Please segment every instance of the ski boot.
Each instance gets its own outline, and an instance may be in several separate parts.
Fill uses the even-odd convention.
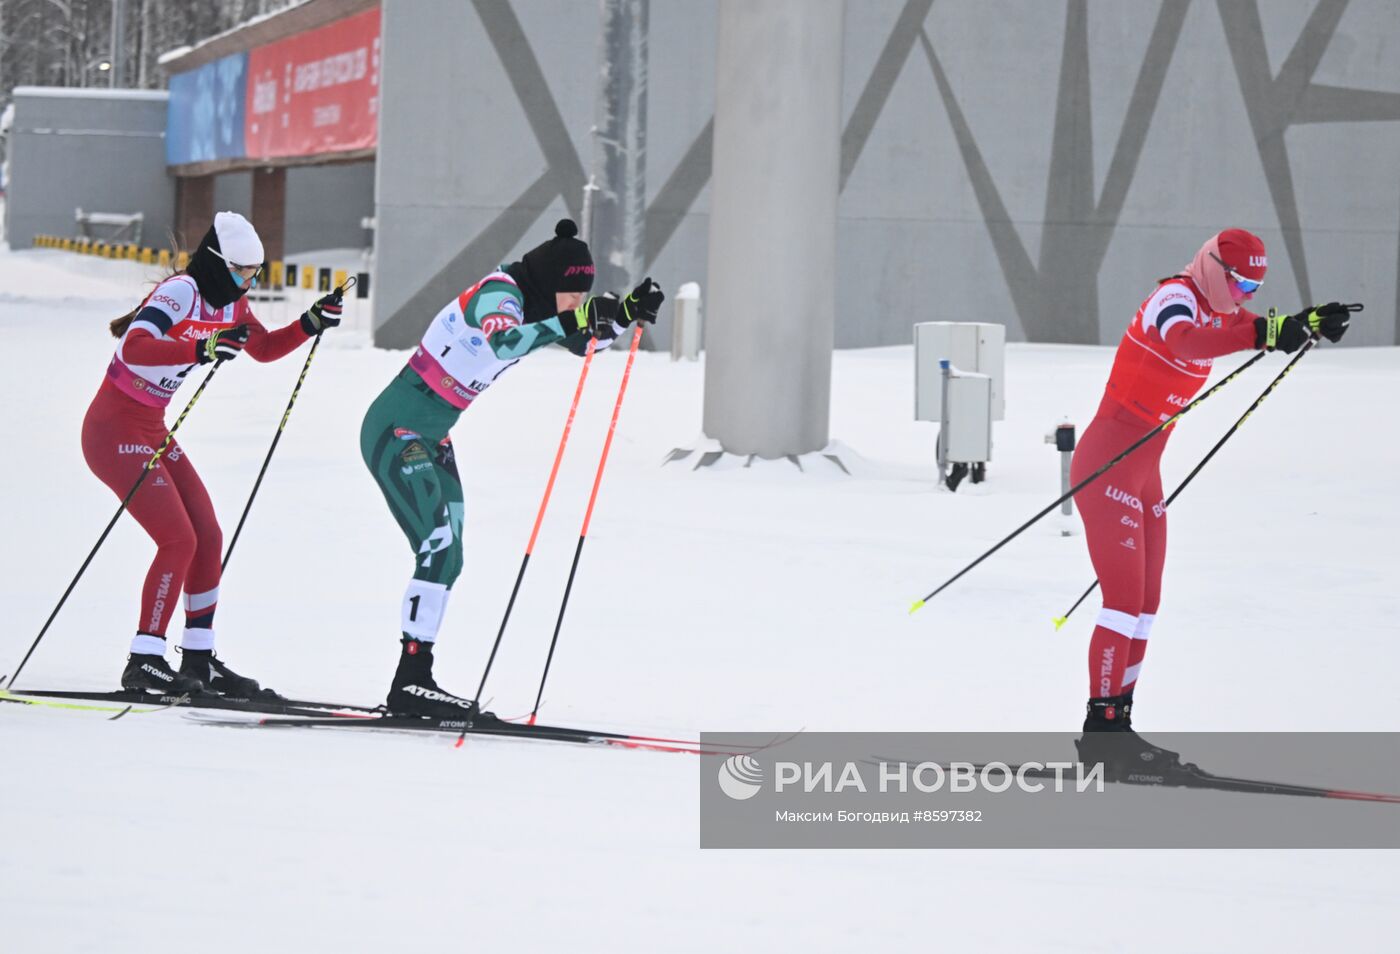
[[[166,695],[197,694],[204,692],[204,684],[200,679],[182,671],[173,671],[161,654],[131,653],[121,677],[121,686],[123,690],[159,692]]]
[[[386,702],[386,709],[391,716],[414,716],[439,719],[472,719],[478,712],[478,706],[474,700],[449,693],[437,685],[432,674],[433,644],[405,637],[402,641],[402,653]]]
[[[1178,753],[1153,744],[1136,733],[1131,726],[1132,695],[1091,698],[1088,702],[1082,737],[1075,741],[1081,763],[1103,763],[1106,777],[1109,781],[1137,782],[1151,784],[1182,784],[1177,780],[1196,771],[1196,765],[1182,762]]]
[[[235,673],[221,660],[216,657],[212,649],[200,650],[182,648],[180,674],[200,681],[208,692],[236,699],[245,699],[260,695],[276,695],[270,690],[262,690],[256,680]]]

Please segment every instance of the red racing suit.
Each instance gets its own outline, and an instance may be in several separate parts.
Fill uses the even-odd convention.
[[[1179,276],[1165,281],[1142,303],[1121,341],[1100,407],[1074,451],[1070,480],[1080,482],[1189,404],[1207,380],[1215,357],[1255,347],[1255,315],[1242,309],[1231,315],[1216,314],[1189,278]],[[1167,524],[1159,462],[1171,428],[1165,429],[1075,496],[1092,561],[1102,588],[1103,604],[1089,645],[1089,697],[1113,697],[1133,690],[1159,605],[1167,539]]]
[[[297,322],[271,333],[257,321],[244,298],[216,310],[204,303],[191,276],[179,273],[156,286],[120,338],[105,377],[83,420],[82,451],[89,467],[120,499],[130,491],[148,460],[166,438],[165,407],[197,361],[197,344],[219,329],[246,323],[251,331],[245,349],[256,361],[270,361],[287,355],[308,338]],[[222,537],[210,498],[190,459],[176,441],[171,445],[126,507],[158,547],[142,591],[138,632],[163,638],[180,593],[185,590],[186,626],[210,629],[218,598]]]

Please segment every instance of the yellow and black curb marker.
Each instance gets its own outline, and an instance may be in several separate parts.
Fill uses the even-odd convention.
[[[34,236],[33,247],[62,250],[104,258],[132,261],[167,269],[172,266],[171,250],[140,246],[130,243],[110,243],[99,240],[42,235]],[[347,270],[313,265],[299,265],[278,260],[268,262],[266,272],[268,285],[271,290],[278,291],[288,288],[326,292],[336,287],[346,287],[351,275]],[[365,271],[354,274],[352,283],[357,300],[369,298],[370,276]],[[172,259],[175,270],[182,270],[188,265],[189,253],[181,252]]]

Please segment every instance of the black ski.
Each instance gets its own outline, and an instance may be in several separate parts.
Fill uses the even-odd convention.
[[[605,745],[633,749],[707,755],[725,755],[748,754],[768,746],[731,746],[723,749],[705,745],[696,740],[660,737],[549,725],[511,722],[487,713],[478,714],[470,723],[466,719],[381,715],[358,719],[334,718],[265,718],[253,721],[201,716],[191,712],[190,717],[206,724],[252,728],[329,728],[371,731],[421,732],[544,740],[580,744]]]
[[[268,692],[252,697],[229,697],[211,693],[182,694],[178,693],[162,694],[137,690],[124,690],[105,692],[24,689],[7,691],[15,699],[7,701],[23,702],[25,697],[33,697],[37,700],[54,699],[118,703],[126,705],[150,705],[160,707],[180,707],[242,711],[269,715],[324,717],[334,712],[345,712],[338,719],[367,718],[378,710],[367,707],[325,702],[290,699]]]
[[[1191,788],[1261,794],[1285,795],[1380,802],[1400,804],[1400,794],[1365,792],[1221,775],[1204,770],[1190,763],[1162,773],[1131,772],[1121,777],[1111,777],[1107,780],[1125,784]]]
[[[1326,798],[1400,804],[1400,793],[1377,793],[1222,775],[1203,770],[1191,762],[1156,772],[1131,771],[1124,773],[1115,773],[1105,767],[1105,782],[1130,785],[1185,788],[1246,793]],[[1053,781],[1057,778],[1055,770],[1036,765],[1026,766],[1025,777],[1037,781]],[[1022,766],[1018,764],[986,763],[971,763],[972,769],[980,773],[986,767],[1004,768],[1014,775],[1021,772]],[[877,757],[878,761],[894,764],[918,764],[906,759],[886,759]],[[950,766],[946,763],[941,763],[945,770]]]

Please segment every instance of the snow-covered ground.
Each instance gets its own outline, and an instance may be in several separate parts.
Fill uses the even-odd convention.
[[[177,710],[123,718],[0,706],[0,949],[120,953],[176,944],[205,952],[447,950],[898,950],[1233,951],[1392,950],[1400,918],[1394,895],[1400,856],[1390,851],[699,851],[696,758],[537,744],[344,733],[256,734],[193,725]],[[1007,356],[1007,409],[987,483],[950,494],[934,488],[933,426],[913,422],[911,348],[839,351],[834,358],[831,434],[858,454],[854,476],[798,472],[785,462],[697,471],[660,463],[670,449],[697,444],[704,369],[651,352],[638,357],[541,715],[552,722],[669,731],[1073,729],[1081,718],[1091,605],[1057,634],[1050,624],[1093,578],[1081,538],[1049,518],[910,618],[908,606],[1059,493],[1059,460],[1043,437],[1062,419],[1087,424],[1112,358],[1108,348],[1012,345]],[[1400,349],[1321,349],[1307,358],[1174,506],[1165,602],[1137,697],[1143,729],[1400,730],[1395,478],[1400,456],[1389,415],[1400,399]],[[221,655],[285,694],[374,703],[383,696],[398,652],[398,605],[411,557],[357,454],[361,413],[406,357],[334,332],[322,346],[224,582],[218,620]],[[112,351],[105,327],[144,287],[140,266],[45,251],[0,252],[0,377],[9,388],[0,672],[12,670],[115,506],[80,458],[79,423]],[[553,350],[524,360],[463,418],[454,435],[467,495],[467,561],[438,650],[440,681],[464,694],[475,687],[523,551],[578,371],[577,359]],[[549,515],[487,693],[502,714],[529,710],[623,363],[611,353],[596,360]],[[21,677],[21,686],[115,688],[152,546],[131,520],[121,522]],[[257,471],[305,352],[272,366],[237,360],[211,384],[179,435],[231,529]],[[1186,418],[1165,457],[1166,482],[1173,486],[1286,361],[1274,355]]]

